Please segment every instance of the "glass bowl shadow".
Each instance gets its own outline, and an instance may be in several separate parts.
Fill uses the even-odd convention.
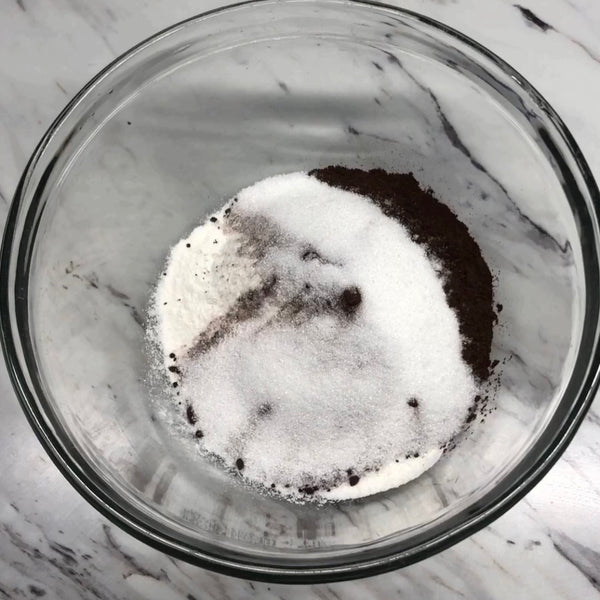
[[[2,248],[0,302],[4,351],[16,392],[35,432],[60,470],[81,494],[115,524],[158,549],[195,564],[236,576],[292,583],[332,581],[367,576],[410,564],[440,551],[486,525],[520,499],[557,460],[581,422],[598,386],[598,189],[570,133],[546,101],[510,66],[465,36],[418,14],[374,3],[288,0],[246,3],[207,13],[172,27],[133,48],[98,75],[73,99],[44,136],[23,174],[10,211]],[[192,440],[176,440],[165,431],[149,399],[144,342],[145,309],[169,247],[239,189],[272,174],[322,167],[332,164],[414,173],[421,183],[432,188],[469,227],[495,275],[499,320],[492,349],[500,371],[492,408],[460,443],[426,474],[406,486],[357,501],[326,506],[296,505],[253,491],[215,466],[193,457]]]

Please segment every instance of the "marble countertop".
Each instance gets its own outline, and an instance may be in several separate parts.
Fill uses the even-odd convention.
[[[159,553],[128,536],[99,515],[66,482],[44,452],[23,416],[3,365],[0,369],[0,437],[3,446],[0,461],[0,598],[123,599],[185,599],[308,598],[348,600],[355,598],[532,598],[600,598],[600,400],[596,401],[565,455],[529,495],[490,526],[443,553],[406,569],[361,581],[305,587],[270,585],[228,578],[186,564]],[[30,153],[53,118],[88,79],[134,43],[175,22],[223,4],[218,0],[163,2],[156,0],[96,0],[3,0],[0,23],[0,221],[3,225],[13,191]],[[600,38],[600,4],[595,0],[523,0],[522,6],[508,0],[392,0],[394,4],[422,12],[466,33],[510,62],[542,92],[568,125],[600,181]]]

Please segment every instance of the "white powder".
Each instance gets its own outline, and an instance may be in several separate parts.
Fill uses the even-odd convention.
[[[199,447],[203,453],[215,455],[250,481],[267,486],[289,497],[306,497],[298,488],[317,487],[312,497],[335,499],[357,498],[398,486],[420,475],[439,459],[442,445],[458,432],[478,390],[475,381],[461,354],[462,343],[456,316],[447,304],[440,269],[399,223],[385,216],[370,199],[329,186],[302,172],[268,178],[240,192],[237,197],[173,248],[153,300],[157,335],[172,382],[194,423],[186,434],[202,431]]]

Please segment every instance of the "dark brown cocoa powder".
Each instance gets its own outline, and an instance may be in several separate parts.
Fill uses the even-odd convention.
[[[493,329],[496,318],[493,308],[493,287],[492,276],[477,244],[466,227],[445,204],[436,199],[431,190],[422,188],[412,174],[389,173],[381,169],[365,170],[348,168],[340,166],[330,166],[325,168],[312,170],[309,174],[329,185],[371,198],[384,213],[404,225],[414,240],[425,247],[430,255],[440,262],[444,271],[444,289],[450,308],[454,310],[459,322],[459,330],[463,340],[462,354],[465,361],[479,380],[487,380],[490,374],[490,357]]]

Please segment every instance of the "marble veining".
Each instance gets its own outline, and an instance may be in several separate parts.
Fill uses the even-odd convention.
[[[484,174],[498,189],[507,199],[511,204],[511,209],[517,213],[520,220],[524,221],[538,233],[541,238],[546,240],[557,248],[563,254],[568,252],[571,243],[567,240],[562,244],[539,224],[522,212],[516,202],[512,200],[506,187],[475,158],[472,153],[462,140],[459,134],[448,118],[435,94],[431,89],[419,82],[417,78],[406,69],[398,57],[388,51],[384,51],[389,63],[396,65],[403,70],[412,81],[424,92],[428,95],[435,109],[436,114],[442,126],[443,132],[454,147],[464,154],[473,167]],[[348,133],[357,134],[361,133],[349,126]],[[379,70],[383,70],[380,64],[373,62],[374,66]],[[387,141],[389,138],[379,138]]]
[[[564,33],[559,29],[538,17],[533,11],[520,5],[516,4],[514,6],[519,10],[526,21],[533,27],[538,29],[543,32],[554,31],[566,37],[571,42],[586,53],[588,57],[597,62],[600,62],[600,55],[592,50],[588,45],[568,34]]]
[[[548,31],[550,29],[554,28],[546,22],[540,18],[530,9],[517,4],[514,4],[515,8],[519,9],[525,20],[533,26],[539,29],[544,32]]]
[[[0,423],[3,452],[0,462],[0,598],[169,599],[314,598],[349,600],[356,598],[600,598],[600,407],[597,400],[563,458],[528,496],[490,526],[443,553],[404,570],[354,582],[296,588],[232,579],[190,566],[146,547],[108,522],[72,490],[48,458],[25,421],[3,366],[0,375],[0,395],[4,418]],[[10,196],[37,140],[68,99],[104,65],[133,44],[160,29],[197,12],[198,4],[190,0],[167,6],[155,0],[123,3],[107,0],[89,4],[81,0],[52,0],[43,4],[27,0],[15,0],[4,6],[0,29],[0,217],[3,224]],[[452,25],[495,51],[529,79],[543,93],[567,123],[584,152],[596,177],[600,179],[600,123],[594,99],[600,97],[600,43],[594,33],[600,23],[600,6],[584,0],[528,0],[516,5],[507,0],[404,0],[398,4]],[[83,285],[137,327],[142,323],[143,299],[121,281],[110,281],[78,264],[66,264],[62,285]],[[489,183],[481,183],[483,195],[491,184],[510,202],[511,190],[478,162],[441,100],[429,91],[431,102],[426,117],[432,128],[441,127],[449,142]],[[537,242],[555,248],[558,265],[568,265],[569,245],[535,218],[520,214],[521,226],[533,229]],[[372,62],[374,77],[391,67],[403,68],[416,87],[427,88],[396,56],[389,54]],[[343,125],[348,136],[370,136],[379,141],[396,143],[386,132],[368,130],[348,117]],[[293,83],[280,78],[273,82],[282,95],[293,97]],[[383,83],[373,102],[379,107],[390,99]],[[222,4],[217,0],[209,0],[201,7],[208,10]],[[393,501],[382,499],[383,510],[395,510]],[[114,156],[128,159],[126,146]],[[439,489],[441,505],[449,490]],[[155,494],[163,493],[159,479]]]

